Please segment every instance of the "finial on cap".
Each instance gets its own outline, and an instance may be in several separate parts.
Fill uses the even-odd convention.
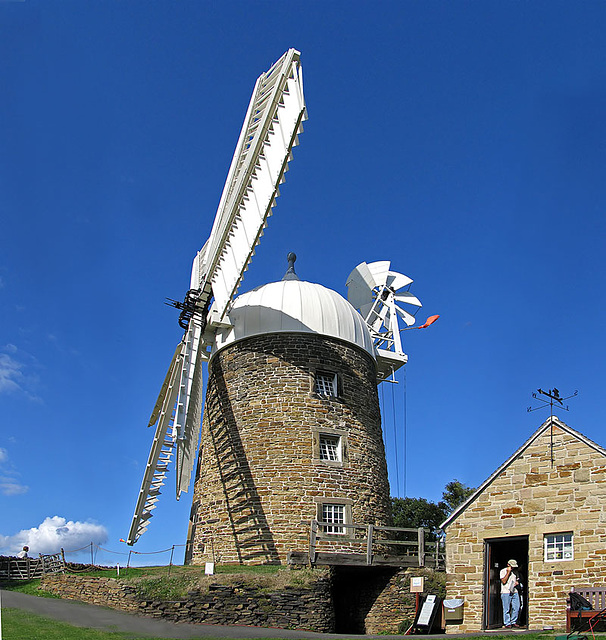
[[[296,254],[293,252],[289,252],[287,256],[288,264],[289,264],[288,269],[283,278],[283,280],[300,280],[296,273],[295,274],[294,264],[297,258]]]

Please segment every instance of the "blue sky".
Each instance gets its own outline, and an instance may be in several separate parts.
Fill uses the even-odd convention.
[[[414,278],[412,290],[425,303],[421,315],[441,314],[439,322],[426,331],[406,333],[406,451],[404,455],[404,383],[383,390],[392,492],[438,500],[445,484],[454,478],[476,487],[545,420],[547,412],[526,413],[534,389],[557,386],[564,395],[580,390],[561,419],[604,446],[606,441],[601,413],[604,376],[606,88],[606,3],[492,1],[358,2],[46,1],[0,2],[0,220],[0,545],[6,553],[28,540],[34,553],[59,545],[69,550],[99,540],[104,548],[122,552],[152,435],[146,423],[180,333],[174,310],[162,305],[165,297],[181,299],[188,285],[191,260],[207,238],[255,79],[289,47],[300,49],[309,116],[272,220],[240,290],[282,278],[287,251],[296,251],[299,276],[345,293],[346,276],[359,262],[390,259],[393,268]],[[143,553],[185,543],[189,498],[174,502],[172,478],[147,532],[135,548]],[[392,407],[396,406],[399,478],[396,474]],[[110,563],[124,557],[108,554],[98,559]]]

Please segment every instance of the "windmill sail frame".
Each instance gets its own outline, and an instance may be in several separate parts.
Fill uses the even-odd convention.
[[[413,280],[406,275],[390,270],[391,261],[378,261],[371,263],[362,262],[349,274],[346,284],[348,291],[348,300],[364,318],[374,342],[377,358],[379,381],[385,379],[406,363],[409,357],[403,351],[400,335],[399,318],[409,327],[415,323],[415,316],[398,305],[406,304],[416,307],[415,314],[422,305],[419,299],[407,290],[403,291],[403,287],[409,287]]]
[[[208,323],[212,332],[224,319],[262,235],[279,193],[279,186],[283,181],[306,116],[300,60],[300,52],[290,48],[269,70],[257,79],[222,194],[209,238],[193,261],[190,288],[199,292],[196,304],[198,311],[189,320],[185,335],[176,350],[153,411],[149,426],[156,425],[153,441],[126,544],[133,545],[146,529],[166,478],[169,464],[176,449],[177,500],[183,491],[188,490],[200,434],[202,398],[202,363],[207,357],[204,331]],[[214,296],[213,306],[207,311]]]

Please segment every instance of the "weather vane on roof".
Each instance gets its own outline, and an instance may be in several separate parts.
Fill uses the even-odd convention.
[[[568,405],[564,406],[564,401],[578,395],[578,390],[569,396],[565,397],[561,397],[558,389],[554,387],[555,388],[545,391],[540,388],[535,392],[532,393],[532,397],[542,403],[539,407],[527,407],[527,412],[530,412],[545,408],[546,406],[550,406],[550,454],[552,467],[554,462],[553,422],[553,408],[555,402],[557,407],[566,411],[570,411]],[[539,397],[537,393],[543,396],[546,398]]]
[[[570,398],[578,396],[578,390],[569,396],[565,397],[561,397],[558,389],[554,387],[555,388],[545,391],[539,388],[536,393],[532,392],[532,398],[544,403],[537,407],[528,407],[526,412],[531,412],[550,406],[550,417],[553,418],[553,410],[554,402],[557,403],[557,407],[569,412],[568,405],[564,406],[564,401]],[[549,400],[537,396],[537,393],[547,397]]]

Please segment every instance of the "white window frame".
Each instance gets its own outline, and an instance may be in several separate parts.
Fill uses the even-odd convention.
[[[544,534],[544,561],[548,562],[569,561],[574,560],[574,536],[572,532],[563,532],[563,533]]]
[[[346,528],[338,525],[342,524],[346,524],[346,504],[330,503],[321,503],[321,509],[322,521],[329,524],[323,525],[323,533],[333,535],[346,535]]]
[[[326,397],[337,397],[337,374],[335,373],[324,371],[317,371],[315,376],[314,389],[317,394]]]
[[[325,462],[342,462],[342,436],[335,434],[319,433],[318,437],[319,447],[319,459]]]

